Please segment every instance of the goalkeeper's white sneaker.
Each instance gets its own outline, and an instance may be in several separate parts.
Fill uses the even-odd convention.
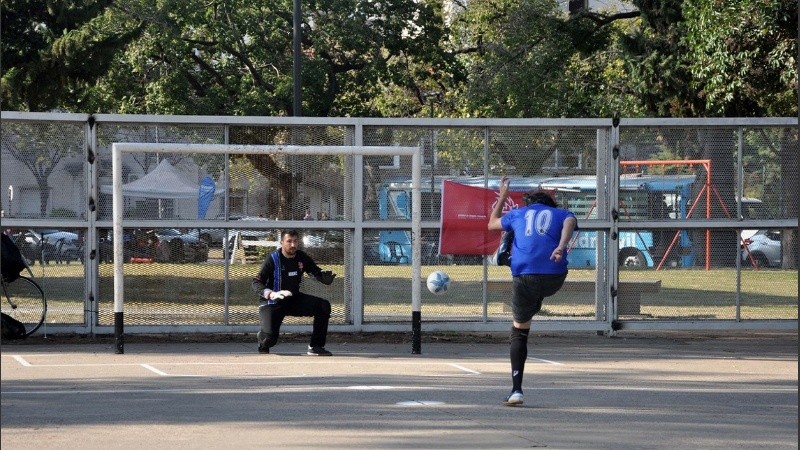
[[[309,346],[308,349],[307,354],[311,356],[331,356],[332,354],[331,352],[327,350],[323,347],[313,347]]]
[[[514,406],[523,404],[523,393],[520,391],[512,391],[506,398],[504,401],[504,404],[510,406]]]

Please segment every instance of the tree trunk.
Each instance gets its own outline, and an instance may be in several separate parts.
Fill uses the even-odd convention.
[[[299,219],[293,216],[294,194],[296,191],[296,180],[292,173],[285,170],[278,165],[274,160],[271,155],[257,154],[248,154],[246,156],[256,170],[270,182],[271,192],[267,200],[267,213],[269,217],[284,220]]]
[[[40,218],[47,218],[47,206],[49,199],[49,189],[47,180],[47,176],[43,178],[37,179],[37,183],[39,188],[40,204]]]
[[[798,157],[800,153],[800,146],[798,141],[800,132],[798,128],[784,130],[781,134],[779,154],[782,169],[781,174],[783,199],[782,218],[797,218],[800,211],[800,196],[798,189],[800,172],[798,168]],[[782,269],[794,269],[798,267],[798,227],[782,233]]]
[[[735,158],[737,137],[735,130],[727,129],[698,130],[698,140],[703,152],[703,159],[711,160],[710,173],[711,188],[704,194],[710,197],[710,211],[706,211],[706,196],[698,200],[703,202],[697,209],[703,212],[703,216],[695,215],[695,218],[706,217],[713,219],[735,219],[731,216],[736,210],[736,169]],[[738,240],[734,234],[726,230],[712,230],[710,234],[711,266],[716,267],[729,267],[735,265],[738,251]],[[695,241],[696,249],[702,242]],[[705,231],[703,237],[702,243],[705,243]],[[703,261],[697,263],[704,264],[705,257]]]

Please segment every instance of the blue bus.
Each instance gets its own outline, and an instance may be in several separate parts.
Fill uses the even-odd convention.
[[[620,221],[682,219],[687,217],[695,175],[622,175],[620,179],[618,214]],[[671,266],[691,267],[694,263],[695,255],[689,233],[684,230],[657,229],[636,231],[623,230],[619,234],[619,266],[624,267],[655,267],[663,261]],[[539,188],[556,192],[559,205],[570,210],[580,219],[597,219],[596,194],[596,176],[573,176],[547,179],[539,184]],[[597,232],[577,230],[570,244],[569,257],[570,267],[596,267]]]
[[[695,175],[636,175],[621,175],[618,212],[621,221],[679,219],[687,218]],[[692,267],[695,257],[689,234],[686,230],[658,230],[622,231],[619,236],[619,262],[621,267],[654,267],[663,262],[670,266]],[[555,192],[559,205],[572,211],[580,221],[597,218],[597,178],[593,175],[575,175],[577,176],[511,178],[510,189],[514,191],[527,191],[533,189],[542,189]],[[411,181],[405,177],[385,181],[378,191],[380,220],[411,220]],[[421,182],[421,201],[423,217],[438,217],[441,209],[441,186],[444,179],[471,186],[486,187],[497,191],[501,177],[493,177],[487,180],[482,177],[436,177]],[[382,263],[410,264],[411,242],[409,233],[403,230],[381,230],[379,234],[378,254]],[[569,255],[570,267],[577,268],[596,267],[597,231],[577,230],[571,240]],[[423,242],[423,263],[438,247],[435,243]]]

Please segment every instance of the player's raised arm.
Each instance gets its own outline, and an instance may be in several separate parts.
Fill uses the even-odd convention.
[[[488,229],[494,231],[498,231],[503,229],[501,222],[502,210],[508,195],[508,191],[510,180],[504,176],[500,181],[499,194],[498,199],[490,215],[488,223]]]

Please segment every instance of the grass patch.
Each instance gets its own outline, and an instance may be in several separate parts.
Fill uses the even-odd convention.
[[[682,269],[621,271],[620,280],[661,280],[660,292],[642,294],[641,311],[643,317],[671,319],[735,319],[738,303],[741,319],[797,319],[798,272],[793,270],[742,270],[739,281],[735,269],[715,269],[708,271],[700,269]],[[186,323],[188,317],[196,317],[202,323],[221,323],[224,316],[225,294],[225,265],[208,262],[192,264],[128,264],[124,266],[126,319],[140,313],[141,323]],[[450,291],[443,295],[433,295],[422,286],[423,313],[426,319],[480,320],[484,312],[481,285],[484,269],[480,266],[430,266],[422,268],[422,277],[435,270],[445,270],[453,280]],[[411,266],[366,266],[363,299],[366,321],[410,320],[411,288]],[[84,266],[79,264],[60,265],[56,273],[42,279],[51,310],[50,323],[83,323],[83,304]],[[236,264],[229,267],[228,295],[229,323],[254,323],[257,300],[249,286],[261,264]],[[541,316],[546,317],[581,318],[592,319],[595,314],[594,296],[590,293],[562,292],[546,300]],[[304,291],[332,300],[335,316],[345,324],[350,297],[345,287],[343,266],[324,265],[340,275],[332,286],[324,286],[309,279],[304,284]],[[100,268],[99,290],[95,295],[103,315],[113,310],[113,265],[103,264]],[[504,320],[510,317],[505,303],[510,300],[510,291],[506,294],[492,294],[485,309],[489,316]],[[595,270],[579,269],[570,271],[569,279],[594,280]],[[511,278],[506,267],[487,267],[487,276],[491,278]],[[737,295],[737,281],[741,287]]]

